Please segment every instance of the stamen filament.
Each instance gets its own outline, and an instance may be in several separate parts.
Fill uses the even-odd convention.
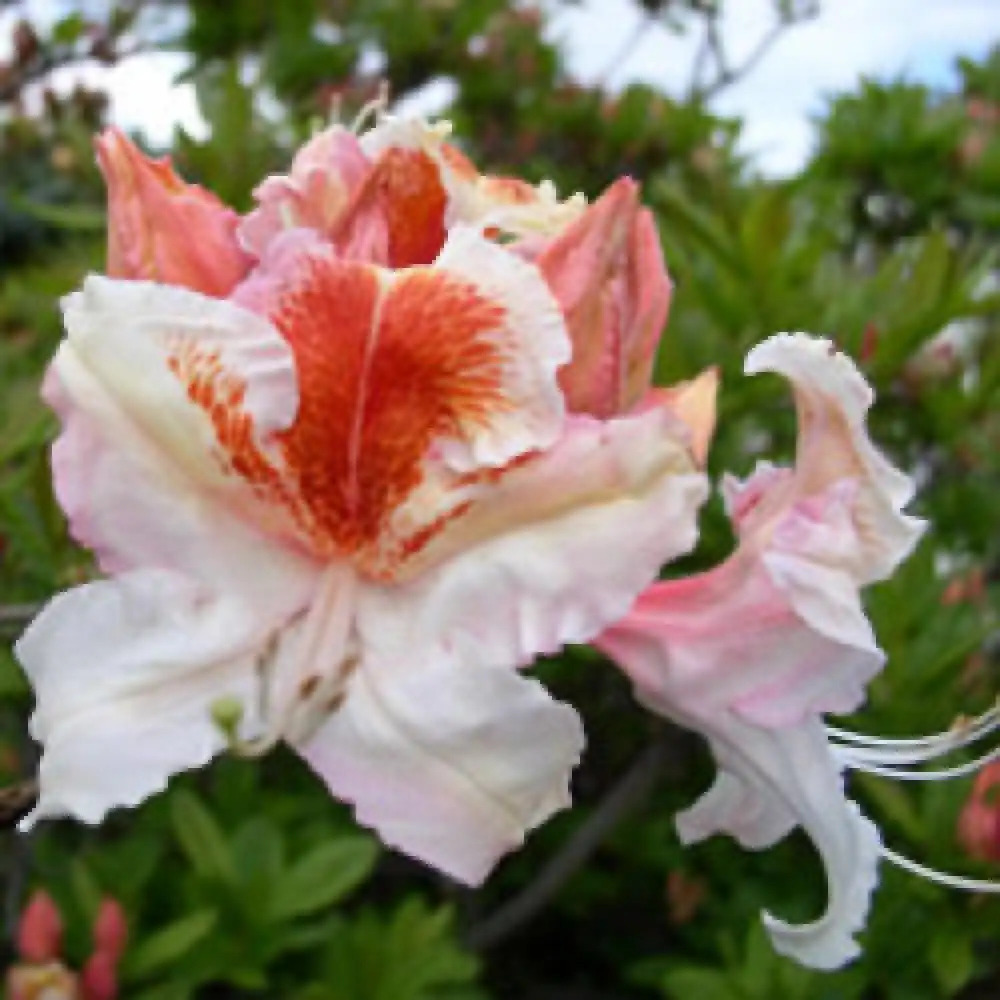
[[[843,752],[864,756],[873,763],[888,764],[912,764],[932,759],[973,744],[1000,729],[1000,707],[994,707],[975,719],[962,722],[944,732],[925,737],[896,739],[875,737],[830,726],[825,727],[828,734]]]
[[[988,880],[968,878],[938,871],[911,860],[882,845],[882,854],[885,859],[900,868],[938,884],[967,891],[1000,894],[1000,882]]]
[[[372,99],[366,102],[358,112],[350,126],[349,131],[357,136],[371,118],[377,119],[384,115],[389,105],[390,93],[388,80],[382,79],[379,84],[377,95]]]
[[[911,770],[900,768],[889,763],[878,763],[861,753],[854,752],[852,748],[840,746],[835,750],[848,767],[868,773],[906,781],[948,780],[965,776],[1000,758],[1000,746],[972,760],[949,768],[929,770]],[[918,763],[919,759],[901,761],[901,763]]]

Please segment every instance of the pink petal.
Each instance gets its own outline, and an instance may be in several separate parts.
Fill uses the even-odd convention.
[[[511,672],[438,659],[432,663],[413,660],[385,668],[361,668],[353,675],[344,704],[299,751],[327,784],[333,794],[354,804],[358,822],[375,829],[384,841],[467,884],[479,885],[500,856],[522,844],[526,832],[569,803],[568,780],[583,748],[582,728],[573,709],[552,700],[538,683]]]
[[[237,215],[208,191],[196,185],[187,185],[173,172],[168,159],[154,160],[145,157],[120,131],[111,128],[95,141],[99,163],[108,186],[109,204],[108,273],[110,277],[153,280],[219,297],[227,295],[249,268],[250,260],[236,242]]]
[[[245,249],[259,258],[263,257],[271,242],[283,232],[296,227],[307,228],[328,239],[337,230],[354,196],[369,174],[371,166],[353,133],[337,124],[313,136],[296,154],[289,174],[268,177],[253,191],[258,207],[244,218],[239,228],[239,239]]]
[[[747,374],[773,370],[793,380],[799,423],[798,447],[794,474],[785,491],[773,491],[768,505],[760,505],[753,518],[740,532],[765,530],[764,523],[794,505],[798,499],[823,494],[835,481],[852,479],[858,487],[852,517],[858,543],[847,568],[859,586],[883,579],[908,555],[923,531],[923,522],[900,512],[913,495],[913,480],[897,469],[874,447],[867,434],[864,420],[875,396],[852,362],[845,355],[837,353],[829,342],[799,334],[780,334],[758,345],[746,358]]]
[[[573,344],[573,361],[562,371],[560,379],[570,410],[605,417],[630,409],[649,388],[654,354],[667,316],[671,290],[654,223],[648,212],[639,208],[637,184],[623,177],[543,250],[536,262],[562,307]]]
[[[737,551],[717,569],[686,579],[653,584],[638,600],[631,612],[596,641],[631,677],[639,698],[654,710],[707,736],[721,769],[715,787],[677,820],[682,837],[691,841],[721,830],[752,849],[769,845],[800,824],[813,839],[827,868],[830,898],[827,914],[812,924],[794,928],[768,917],[768,927],[779,951],[820,968],[834,968],[857,954],[852,935],[864,922],[880,849],[876,831],[843,796],[841,777],[819,720],[822,712],[850,712],[863,701],[865,686],[885,661],[861,606],[859,586],[886,575],[914,544],[923,525],[900,511],[912,492],[908,478],[891,466],[869,441],[863,420],[873,396],[852,364],[823,341],[782,334],[751,351],[746,370],[778,370],[795,379],[800,426],[796,467],[782,470],[763,462],[744,484],[729,478],[724,485],[727,508],[740,537]]]
[[[756,850],[771,845],[799,824],[811,838],[826,869],[829,897],[826,911],[817,921],[792,925],[765,912],[764,923],[777,951],[807,966],[827,970],[837,969],[858,956],[860,949],[852,936],[863,928],[878,874],[881,846],[878,831],[843,794],[841,772],[831,752],[821,723],[816,718],[789,728],[765,729],[743,723],[734,717],[721,716],[699,727],[707,735],[720,769],[714,785],[697,803],[677,817],[678,832],[685,843],[697,842],[719,831],[736,837],[743,846]]]
[[[564,413],[555,373],[570,349],[558,308],[536,270],[469,230],[455,230],[435,266],[391,272],[366,264],[343,260],[300,231],[277,240],[258,273],[236,295],[266,313],[294,351],[302,400],[293,426],[275,436],[278,462],[258,462],[259,479],[250,478],[259,491],[272,490],[275,470],[283,492],[275,501],[285,504],[311,549],[324,557],[349,558],[374,576],[392,577],[428,532],[431,536],[463,499],[448,487],[464,475],[499,466],[552,443],[560,434]],[[409,503],[418,490],[432,502]]]
[[[428,643],[459,654],[472,662],[498,667],[529,663],[538,653],[555,651],[565,643],[584,642],[625,612],[637,593],[653,579],[663,563],[687,551],[695,543],[697,513],[706,493],[705,477],[695,472],[684,442],[684,433],[663,409],[604,423],[582,417],[573,419],[563,437],[552,449],[470,486],[468,511],[452,518],[409,564],[406,585],[370,590],[361,611],[361,626],[390,661]]]

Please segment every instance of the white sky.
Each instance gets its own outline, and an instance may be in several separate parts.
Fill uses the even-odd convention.
[[[765,173],[780,174],[794,171],[807,157],[813,137],[809,118],[823,110],[826,95],[855,88],[861,74],[889,78],[903,75],[938,87],[953,80],[952,64],[957,55],[983,56],[1000,37],[1000,0],[823,0],[820,17],[786,32],[751,74],[721,94],[713,104],[718,112],[745,118],[743,147]],[[698,43],[696,36],[678,37],[659,27],[650,27],[624,63],[607,71],[642,17],[628,0],[585,0],[579,7],[562,12],[552,22],[549,35],[564,45],[572,70],[586,82],[604,76],[613,88],[637,79],[659,85],[672,95],[685,92]],[[141,57],[104,72],[112,95],[112,120],[128,128],[141,127],[152,142],[166,144],[175,120],[197,133],[203,132],[191,87],[171,87],[171,79],[185,67],[182,57],[167,54]],[[732,62],[738,64],[771,24],[771,0],[728,0],[723,31]],[[30,0],[29,9],[40,13],[53,8],[54,0]],[[59,85],[71,86],[81,70],[64,72]],[[0,45],[10,33],[0,14]]]

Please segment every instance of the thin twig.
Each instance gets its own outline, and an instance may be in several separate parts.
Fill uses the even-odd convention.
[[[623,777],[536,878],[524,890],[502,905],[491,915],[469,929],[465,937],[467,946],[475,950],[485,950],[493,947],[526,924],[545,907],[571,876],[582,866],[629,810],[639,803],[653,788],[666,755],[666,742],[661,739],[655,741],[636,758]]]
[[[49,50],[39,53],[28,66],[20,70],[7,82],[0,86],[0,104],[15,100],[28,86],[51,75],[54,71],[68,67],[81,66],[98,61],[92,51],[83,51]],[[141,54],[156,51],[158,47],[156,43],[138,42],[128,48],[116,51],[114,57],[114,63],[120,63]]]
[[[25,815],[35,803],[38,797],[38,785],[35,778],[28,778],[17,783],[0,788],[0,827],[8,827],[13,825]]]
[[[693,61],[687,89],[687,98],[689,102],[695,101],[701,92],[700,83],[710,51],[710,35],[706,24],[706,29],[699,44]]]
[[[689,95],[691,99],[708,100],[751,73],[787,28],[815,18],[819,12],[818,6],[810,6],[798,12],[779,17],[763,35],[743,62],[737,67],[730,67],[719,28],[717,9],[706,13],[706,33],[703,47],[706,51],[697,53]],[[709,52],[713,55],[717,69],[715,79],[703,86],[699,83],[705,58]]]
[[[42,602],[27,602],[14,604],[0,605],[0,632],[5,632],[11,630],[17,630],[26,625],[42,608]]]

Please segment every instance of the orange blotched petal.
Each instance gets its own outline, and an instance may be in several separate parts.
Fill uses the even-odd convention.
[[[435,499],[397,525],[392,516],[425,480],[430,464],[454,474],[502,464],[528,449],[550,445],[562,418],[562,400],[555,383],[555,371],[569,353],[557,306],[532,268],[467,230],[456,234],[435,268],[412,268],[394,273],[369,264],[339,258],[311,235],[291,234],[273,248],[273,260],[239,291],[236,299],[267,316],[293,350],[299,386],[299,409],[293,426],[273,436],[281,459],[277,467],[242,437],[240,453],[231,453],[232,467],[272,501],[290,509],[311,550],[323,556],[343,555],[374,576],[394,575],[398,561],[424,546],[462,501],[434,489]],[[484,284],[474,275],[479,265],[500,284]]]
[[[147,157],[121,132],[111,127],[96,140],[97,157],[108,187],[109,209],[108,276],[130,279],[145,279],[184,287],[216,297],[225,297],[246,274],[251,260],[239,247],[234,234],[240,217],[210,192],[198,186],[185,183],[174,172],[167,157],[157,161]]]

